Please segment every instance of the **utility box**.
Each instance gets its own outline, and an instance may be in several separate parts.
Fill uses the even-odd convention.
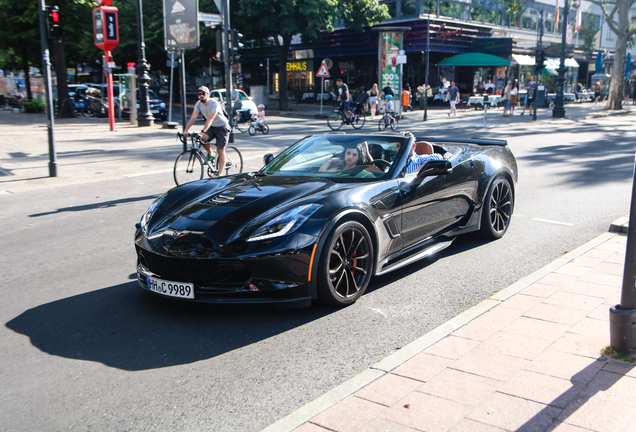
[[[547,98],[547,93],[546,89],[537,89],[534,103],[535,103],[537,107],[540,107],[545,108],[549,107],[549,102]]]
[[[255,86],[250,86],[250,96],[252,97],[253,101],[256,105],[263,104],[268,108],[272,108],[269,106],[270,99],[269,101],[269,92],[267,86]]]

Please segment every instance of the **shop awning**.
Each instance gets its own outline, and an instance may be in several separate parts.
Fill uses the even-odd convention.
[[[512,56],[513,60],[517,62],[520,65],[525,65],[529,66],[535,64],[535,57],[533,56],[518,54],[512,54]]]
[[[494,55],[483,53],[467,53],[453,56],[444,60],[439,63],[440,66],[481,66],[485,67],[490,66],[510,66],[510,61]]]
[[[545,64],[545,68],[550,69],[558,69],[560,66],[560,59],[556,58],[547,58]],[[571,67],[578,68],[579,66],[578,62],[576,62],[576,60],[572,58],[566,58],[565,61],[565,66],[567,67]]]

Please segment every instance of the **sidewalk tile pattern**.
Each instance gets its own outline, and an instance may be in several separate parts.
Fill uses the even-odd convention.
[[[422,431],[458,432],[544,431],[559,432],[636,432],[636,364],[624,363],[601,356],[601,350],[609,344],[609,307],[620,299],[626,236],[615,234],[541,278],[426,348],[403,363],[296,428],[296,432],[334,431],[339,432],[399,432]]]

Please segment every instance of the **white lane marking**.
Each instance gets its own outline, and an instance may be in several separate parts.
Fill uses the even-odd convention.
[[[567,226],[573,226],[576,224],[563,222],[549,220],[545,219],[538,218],[534,218],[531,220],[553,224]]]
[[[371,309],[373,311],[378,313],[384,316],[385,317],[387,317],[387,315],[380,310],[378,309],[372,308],[368,308]]]

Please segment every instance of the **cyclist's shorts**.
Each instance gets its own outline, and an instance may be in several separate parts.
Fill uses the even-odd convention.
[[[345,111],[345,112],[349,110],[350,102],[343,102],[343,111]]]
[[[205,133],[210,137],[210,141],[215,138],[216,138],[215,146],[220,149],[224,149],[228,143],[228,141],[230,130],[228,126],[224,126],[220,127],[210,127]]]

